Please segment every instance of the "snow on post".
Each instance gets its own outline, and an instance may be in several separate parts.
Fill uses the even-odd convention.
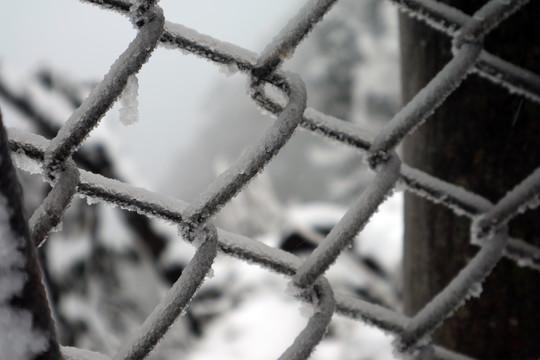
[[[31,241],[27,224],[23,217],[21,189],[10,156],[6,132],[2,124],[0,114],[0,350],[2,359],[19,360],[57,360],[61,359],[51,316],[36,258],[36,251]]]

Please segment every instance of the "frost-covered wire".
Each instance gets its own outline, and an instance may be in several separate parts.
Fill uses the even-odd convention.
[[[38,263],[36,250],[23,214],[22,192],[15,169],[11,160],[8,139],[0,113],[0,319],[0,347],[3,358],[14,360],[40,359],[51,360],[62,360],[56,338],[55,330]]]
[[[466,300],[472,297],[479,297],[482,291],[482,282],[489,274],[501,258],[508,237],[507,230],[505,229],[496,233],[489,241],[485,242],[482,248],[477,254],[443,290],[438,294],[427,304],[412,318],[400,340],[400,346],[402,351],[409,351],[416,346],[421,339],[435,330],[443,321],[464,304]]]
[[[173,285],[162,300],[154,309],[139,328],[135,332],[112,359],[115,360],[143,360],[161,339],[177,318],[184,310],[195,293],[204,281],[205,278],[212,265],[217,253],[217,234],[216,229],[212,226],[205,226],[201,231],[200,245],[196,253],[186,267],[184,268],[180,277]]]
[[[491,31],[497,27],[500,23],[511,15],[521,7],[530,1],[528,0],[491,0],[474,13],[473,17],[460,29],[454,39],[454,47],[459,48],[465,43],[482,41],[485,36]]]
[[[50,192],[39,207],[34,212],[29,221],[29,226],[32,240],[37,247],[41,246],[50,232],[56,228],[61,223],[64,212],[70,204],[73,197],[76,193],[76,188],[79,183],[79,172],[72,160],[66,162],[66,168],[57,175],[57,180]]]
[[[466,77],[482,49],[477,44],[466,44],[462,48],[448,64],[403,108],[393,118],[379,133],[373,143],[369,151],[369,160],[371,166],[376,166],[380,161],[384,161],[387,156],[388,151],[392,151],[403,138],[424,122],[444,101],[460,84]]]
[[[511,92],[521,95],[540,104],[540,76],[527,70],[512,64],[483,50],[480,55],[473,71],[479,75],[497,84],[501,85]],[[442,2],[430,0],[389,0],[393,3],[399,5],[400,9],[413,17],[426,22],[430,27],[443,32],[450,36],[455,36],[457,31],[468,23],[473,18],[460,10]],[[510,3],[509,1],[498,0],[503,3]],[[517,1],[510,1],[515,4]]]
[[[211,217],[227,202],[243,188],[256,174],[260,172],[285,144],[289,140],[301,119],[306,107],[307,96],[304,84],[300,77],[294,74],[286,74],[287,86],[290,90],[288,103],[281,112],[277,120],[273,123],[262,137],[234,164],[226,171],[220,175],[187,211],[189,221],[199,224]]]
[[[155,194],[146,190],[138,189],[126,184],[81,170],[81,182],[79,189],[81,194],[113,203],[128,209],[137,211],[150,216],[156,216],[173,222],[182,222],[182,214],[189,205],[184,202]],[[252,262],[256,262],[270,269],[290,276],[296,274],[302,262],[299,258],[282,250],[269,247],[257,241],[218,229],[218,246],[222,252]],[[410,320],[395,312],[344,294],[337,293],[336,298],[336,308],[339,313],[371,323],[393,333],[400,334]],[[408,167],[404,167],[402,177],[408,179],[415,178],[415,184],[416,192],[420,188],[428,189],[430,194],[449,193],[453,198],[474,199],[474,195],[461,188],[454,188],[449,184],[434,178]],[[46,139],[33,135],[28,136],[19,131],[11,131],[12,139],[11,144],[18,149],[25,148],[25,154],[31,154],[36,159],[42,158],[46,143]],[[508,254],[535,254],[534,259],[540,259],[538,249],[519,240],[511,239],[505,250],[507,256],[512,257]],[[470,213],[475,214],[485,210],[489,205],[488,201],[478,196],[478,199],[462,208],[471,208]],[[525,258],[518,255],[518,259]]]
[[[155,47],[163,31],[164,17],[161,8],[153,5],[149,10],[151,20],[140,29],[135,38],[122,55],[117,59],[103,79],[92,91],[77,110],[73,113],[51,142],[47,151],[47,169],[48,173],[54,173],[67,158],[77,149],[122,92],[130,75],[137,73],[142,66],[148,59]]]
[[[509,192],[492,208],[479,218],[477,226],[480,236],[490,233],[507,223],[512,218],[531,209],[537,208],[540,204],[540,167]]]
[[[330,232],[320,245],[310,254],[299,269],[294,277],[294,284],[302,289],[311,286],[316,279],[326,271],[329,267],[337,258],[343,249],[350,245],[354,238],[358,233],[367,223],[372,215],[376,212],[379,205],[383,202],[395,185],[399,177],[399,170],[401,163],[397,155],[393,154],[387,162],[381,165],[375,178],[362,192],[358,198],[350,205],[347,212],[339,222]]]
[[[503,255],[523,265],[540,270],[540,249],[519,239],[508,238],[505,227],[508,221],[519,213],[537,207],[539,202],[540,168],[496,204],[478,195],[401,163],[394,149],[415,127],[419,126],[459,85],[470,70],[539,103],[540,97],[540,81],[538,76],[487,53],[481,48],[482,38],[527,1],[523,0],[492,0],[472,17],[443,3],[427,0],[392,0],[433,27],[456,38],[454,59],[406,106],[375,136],[366,132],[359,126],[306,107],[306,92],[300,77],[276,69],[330,8],[336,0],[311,0],[259,56],[245,49],[213,38],[179,24],[167,23],[154,1],[86,0],[91,3],[126,14],[139,30],[137,36],[102,81],[75,112],[53,140],[15,130],[10,132],[10,149],[45,166],[45,179],[56,184],[30,222],[36,239],[41,239],[59,222],[74,193],[178,224],[185,239],[198,246],[198,251],[164,299],[113,359],[142,359],[152,350],[201,285],[218,251],[259,265],[289,277],[302,293],[302,301],[312,302],[317,308],[307,325],[281,359],[306,359],[322,338],[335,311],[354,319],[366,322],[397,336],[398,350],[409,352],[420,351],[423,356],[439,359],[470,359],[466,356],[432,345],[429,335],[470,297],[480,295],[482,282]],[[159,42],[170,48],[190,52],[215,63],[244,73],[251,77],[251,96],[258,105],[276,115],[277,119],[262,138],[236,163],[221,176],[192,204],[167,197],[76,168],[71,159],[74,153],[124,88],[128,78],[137,72]],[[367,222],[396,184],[473,220],[472,241],[480,250],[454,280],[413,317],[368,302],[348,293],[336,292],[323,275]],[[298,125],[322,136],[347,144],[368,155],[376,176],[349,208],[345,216],[306,259],[240,235],[214,228],[209,220],[259,172],[290,139]],[[76,350],[65,349],[66,358],[93,356]],[[284,97],[268,91],[271,86]],[[6,147],[7,141],[0,141],[0,146]]]
[[[316,302],[314,311],[305,328],[296,338],[293,343],[279,358],[279,360],[300,360],[307,359],[326,333],[335,309],[335,302],[334,295],[328,280],[322,278],[314,285],[312,292],[316,298]]]

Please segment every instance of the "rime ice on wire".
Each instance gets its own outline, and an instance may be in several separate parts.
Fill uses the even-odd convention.
[[[119,112],[119,116],[120,122],[124,125],[130,125],[134,124],[139,121],[138,98],[138,80],[137,75],[133,74],[128,77],[126,85],[120,97],[121,108]]]

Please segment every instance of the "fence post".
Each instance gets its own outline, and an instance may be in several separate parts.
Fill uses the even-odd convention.
[[[404,142],[404,162],[441,179],[462,186],[495,202],[540,164],[540,107],[476,76],[470,76],[433,116],[430,120]],[[503,259],[485,282],[481,298],[471,300],[440,328],[434,335],[436,342],[451,349],[482,359],[523,359],[540,354],[540,344],[536,338],[540,330],[540,314],[535,309],[540,301],[540,274]],[[458,217],[448,209],[408,193],[405,199],[405,234],[404,257],[405,283],[405,312],[412,316],[449,282],[478,250],[469,245],[469,219]],[[402,14],[400,20],[403,102],[410,100],[451,58],[451,39],[423,23]],[[485,48],[506,60],[537,73],[540,69],[540,25],[535,16],[540,10],[540,3],[531,2],[489,35],[485,41]],[[536,245],[540,244],[540,231],[539,210],[521,216],[510,223],[510,233]],[[455,0],[445,2],[470,14],[483,5],[485,1]]]

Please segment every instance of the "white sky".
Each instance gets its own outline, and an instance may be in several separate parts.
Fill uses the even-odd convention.
[[[78,79],[101,79],[115,60],[135,36],[135,31],[126,17],[77,0],[20,0],[5,2],[0,6],[0,62],[23,71],[30,71],[43,64],[62,70]],[[158,158],[159,154],[176,154],[194,133],[204,116],[204,106],[208,106],[208,97],[218,77],[223,77],[216,66],[191,55],[184,55],[179,51],[158,48],[140,72],[139,81],[140,120],[138,124],[123,128],[124,148],[134,157],[135,171],[146,175],[149,187],[166,174],[172,157]],[[162,0],[160,4],[164,10],[167,20],[183,24],[205,34],[260,52],[302,5],[305,0]]]

